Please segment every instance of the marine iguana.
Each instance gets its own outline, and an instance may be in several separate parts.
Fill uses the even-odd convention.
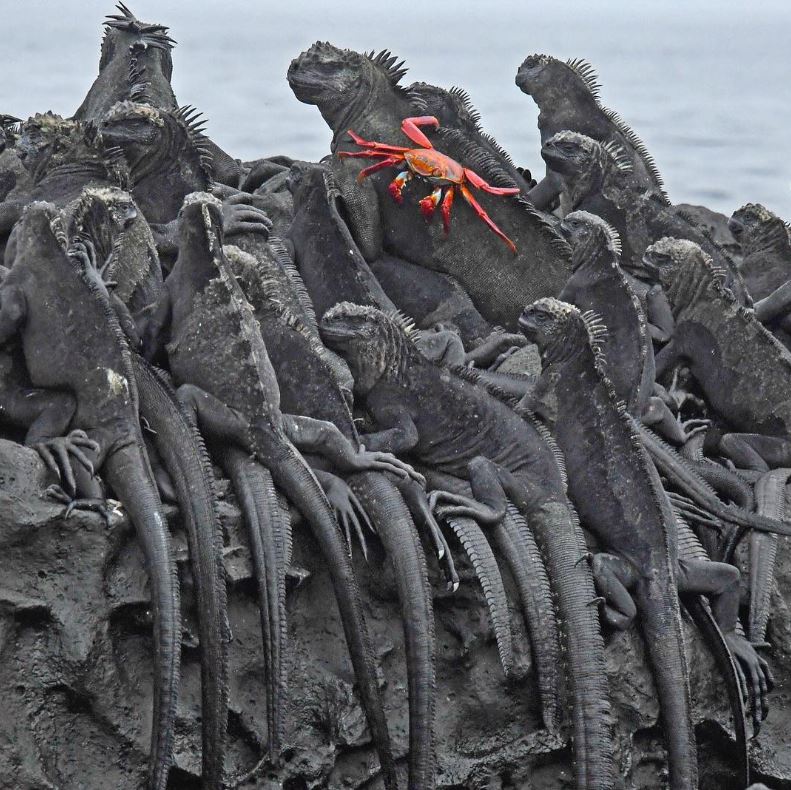
[[[569,493],[584,523],[607,553],[600,561],[598,570],[612,587],[619,581],[634,597],[654,675],[667,742],[670,784],[674,788],[697,788],[697,763],[689,694],[689,677],[684,649],[677,591],[704,593],[713,596],[714,615],[732,652],[746,668],[757,691],[756,710],[767,689],[763,665],[746,639],[736,631],[739,604],[738,569],[723,563],[698,563],[690,559],[678,565],[677,528],[658,475],[643,447],[622,402],[618,400],[606,375],[598,344],[602,324],[595,315],[581,313],[576,307],[549,297],[527,306],[519,322],[525,335],[539,346],[542,357],[542,375],[537,387],[525,402],[550,426],[564,454],[569,474]]]
[[[347,401],[347,394],[338,380],[335,355],[326,349],[311,325],[311,316],[300,310],[300,303],[289,290],[295,286],[281,268],[291,266],[286,253],[277,240],[269,239],[278,254],[268,261],[257,260],[233,247],[225,247],[231,270],[254,309],[278,381],[282,411],[333,424],[354,447],[360,447],[360,440]],[[370,471],[347,476],[348,482],[368,513],[395,569],[395,578],[401,603],[409,684],[410,734],[409,759],[409,788],[433,787],[434,760],[433,715],[435,703],[435,645],[432,600],[423,550],[411,516],[398,490],[400,483],[389,475]]]
[[[201,650],[203,758],[202,776],[205,788],[222,786],[228,702],[228,667],[227,644],[230,640],[222,553],[223,543],[212,468],[197,428],[185,412],[164,373],[151,367],[138,355],[133,354],[132,364],[140,402],[140,412],[153,436],[153,443],[175,486],[176,497],[188,536]],[[118,188],[85,188],[71,213],[68,236],[86,250],[87,265],[94,268],[100,279],[100,287],[111,288],[110,300],[117,314],[144,314],[161,294],[164,285],[153,238],[148,225],[129,194]]]
[[[211,445],[229,446],[251,454],[270,471],[274,481],[306,518],[328,564],[357,681],[388,789],[397,787],[394,763],[357,583],[338,525],[321,487],[292,442],[305,446],[324,438],[313,422],[281,413],[277,381],[250,304],[229,269],[222,247],[222,207],[219,201],[206,193],[194,193],[186,198],[181,213],[179,254],[146,332],[146,354],[151,355],[166,336],[168,360],[183,403],[196,414],[198,426]],[[387,468],[399,471],[397,466],[385,462],[380,454],[348,453],[348,446],[339,444],[334,462],[338,468]]]
[[[791,278],[791,235],[788,225],[779,217],[760,204],[749,203],[734,211],[728,222],[728,226],[735,239],[741,245],[742,259],[739,268],[748,290],[755,301],[762,300]]]
[[[70,426],[82,430],[101,447],[97,454],[85,448],[96,469],[102,468],[110,485],[128,512],[141,542],[152,589],[154,624],[154,698],[148,787],[158,790],[165,789],[172,755],[179,668],[180,617],[178,580],[169,535],[138,426],[138,398],[129,351],[111,307],[77,260],[65,254],[65,233],[54,205],[35,202],[26,208],[19,226],[18,250],[13,270],[6,276],[0,289],[0,344],[19,334],[31,380],[37,386],[71,391],[77,404]],[[73,322],[73,309],[79,303],[81,322]]]
[[[168,27],[157,23],[148,23],[137,20],[127,6],[119,2],[116,7],[119,13],[107,16],[101,47],[99,73],[82,103],[73,116],[74,120],[99,122],[105,113],[117,102],[127,100],[144,103],[161,110],[174,111],[179,107],[171,83],[173,65],[171,51],[176,42],[170,37]],[[248,169],[238,159],[234,159],[210,139],[206,143],[214,162],[214,178],[220,183],[238,188]]]
[[[101,138],[106,146],[120,149],[129,169],[130,191],[152,228],[161,254],[174,254],[178,246],[178,214],[185,196],[193,191],[210,190],[214,183],[214,157],[204,130],[205,121],[194,108],[187,106],[172,110],[158,109],[146,104],[125,100],[113,105],[102,118],[99,126]],[[250,232],[268,233],[271,222],[252,204],[254,196],[236,191],[223,190],[224,231],[228,235]]]
[[[325,315],[320,326],[325,342],[347,358],[355,380],[355,394],[359,395],[380,430],[362,436],[366,446],[410,454],[431,469],[471,481],[475,495],[484,505],[444,494],[439,501],[450,505],[451,515],[471,516],[497,523],[505,513],[507,495],[527,519],[542,550],[557,603],[560,628],[563,636],[571,710],[575,781],[578,787],[612,788],[615,780],[609,722],[609,706],[602,642],[596,609],[589,605],[595,594],[589,568],[577,561],[585,553],[584,539],[565,494],[565,482],[550,442],[537,426],[479,387],[450,370],[439,367],[422,356],[401,323],[375,308],[340,302]]]
[[[662,179],[655,162],[642,141],[617,113],[602,106],[600,102],[600,86],[594,69],[589,62],[580,58],[562,61],[548,55],[536,54],[527,57],[517,71],[515,82],[522,92],[532,97],[539,109],[538,126],[542,145],[556,133],[567,130],[588,136],[602,143],[612,143],[620,147],[633,166],[626,178],[631,187],[640,192],[652,191],[662,203],[669,204]],[[539,184],[530,196],[539,208],[544,208],[559,192],[551,177]]]
[[[728,273],[728,282],[734,293],[743,304],[750,305],[751,301],[735,263],[725,251],[710,238],[707,232],[682,211],[665,204],[652,193],[640,192],[629,185],[627,178],[631,168],[631,163],[621,148],[612,143],[601,143],[587,136],[568,131],[562,131],[549,138],[542,146],[541,154],[551,170],[559,175],[569,196],[570,208],[585,210],[600,216],[616,229],[621,239],[623,250],[621,265],[626,268],[638,267],[645,248],[662,236],[686,238],[696,242]]]
[[[415,96],[398,84],[405,71],[387,51],[370,56],[318,42],[292,62],[287,73],[290,86],[300,101],[316,105],[333,132],[332,169],[342,196],[351,232],[368,263],[386,252],[457,278],[477,308],[487,320],[513,330],[523,304],[536,296],[558,292],[570,273],[567,247],[541,214],[520,198],[506,198],[479,194],[481,205],[497,225],[517,246],[516,256],[476,218],[467,205],[460,206],[451,232],[446,237],[438,223],[426,224],[415,204],[411,212],[408,199],[400,207],[388,193],[387,184],[393,178],[377,173],[360,184],[356,179],[363,165],[338,155],[358,150],[347,134],[349,129],[366,138],[394,144],[402,143],[401,121],[415,114]],[[434,136],[438,150],[479,173],[482,178],[500,187],[507,176],[492,156],[458,130],[450,129]],[[483,258],[489,262],[485,268],[479,264]]]

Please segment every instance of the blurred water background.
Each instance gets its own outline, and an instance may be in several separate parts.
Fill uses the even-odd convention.
[[[644,139],[660,166],[672,201],[700,203],[728,214],[746,201],[761,202],[787,219],[791,219],[791,4],[788,0],[745,3],[732,0],[700,0],[683,3],[670,0],[515,0],[464,2],[433,0],[307,2],[303,0],[227,0],[210,2],[166,0],[129,0],[130,9],[142,20],[168,24],[175,39],[173,84],[180,103],[197,105],[209,119],[207,133],[232,155],[245,159],[281,153],[313,160],[327,154],[330,135],[316,108],[298,103],[284,79],[290,60],[317,39],[360,50],[388,48],[406,60],[410,70],[405,81],[421,80],[445,86],[460,85],[468,90],[482,114],[484,125],[512,154],[516,162],[542,173],[534,102],[513,85],[516,69],[526,55],[538,51],[561,57],[586,57],[599,71],[604,104],[618,111]],[[23,117],[49,109],[70,116],[80,103],[97,72],[102,18],[113,11],[113,0],[0,0],[3,35],[0,83],[0,111]]]

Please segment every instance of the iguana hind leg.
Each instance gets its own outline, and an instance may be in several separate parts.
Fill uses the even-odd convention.
[[[737,468],[748,469],[765,472],[770,469],[791,467],[791,441],[781,438],[749,433],[730,433],[725,435],[720,439],[719,448],[721,452],[731,459]]]
[[[631,625],[637,613],[636,606],[629,590],[636,583],[637,575],[634,566],[622,557],[602,552],[594,555],[591,559],[591,565],[595,586],[598,593],[604,600],[602,613],[605,621],[614,629],[625,630]]]

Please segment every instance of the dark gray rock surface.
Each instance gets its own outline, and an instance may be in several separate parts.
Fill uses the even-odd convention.
[[[108,524],[97,514],[78,512],[63,521],[62,507],[42,497],[48,478],[35,452],[0,439],[0,789],[141,788],[146,773],[151,699],[151,624],[146,576],[132,529],[121,513]],[[439,789],[572,788],[566,737],[543,731],[528,644],[517,611],[511,612],[517,651],[517,679],[503,677],[483,598],[470,569],[459,559],[463,585],[454,596],[444,592],[437,569],[433,568],[438,648],[437,760]],[[352,673],[328,576],[311,537],[297,524],[289,597],[289,674],[291,691],[283,766],[276,772],[261,770],[240,788],[354,788],[377,767],[363,714],[352,683]],[[256,764],[265,738],[264,682],[260,630],[249,559],[235,504],[222,501],[231,626],[228,782]],[[607,659],[617,729],[614,736],[625,788],[663,788],[664,762],[654,689],[639,636],[629,631],[608,637]],[[772,788],[791,788],[791,698],[791,541],[781,538],[768,650],[777,684],[770,698],[771,712],[752,748],[755,777]],[[403,754],[407,738],[407,687],[398,602],[389,565],[374,541],[367,566],[356,556],[396,754]],[[200,758],[200,665],[186,544],[175,510],[171,512],[185,606],[181,687],[172,788],[198,789]],[[732,789],[727,712],[722,685],[701,640],[687,623],[686,634],[701,763],[701,788]]]

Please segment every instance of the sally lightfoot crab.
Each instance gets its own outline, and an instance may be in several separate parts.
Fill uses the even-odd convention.
[[[340,152],[339,157],[361,157],[380,158],[382,161],[361,170],[358,176],[358,181],[386,167],[405,165],[389,186],[389,192],[397,203],[403,202],[402,191],[406,183],[415,175],[423,177],[436,187],[431,193],[419,201],[421,211],[428,221],[440,205],[445,233],[449,232],[451,207],[457,190],[489,228],[506,243],[512,252],[516,254],[516,246],[496,225],[474,197],[467,184],[495,195],[514,195],[519,193],[519,188],[492,187],[475,172],[437,150],[419,127],[424,126],[439,127],[439,120],[433,116],[406,117],[402,122],[401,129],[408,138],[422,147],[410,148],[365,140],[349,128],[348,133],[353,142],[367,150],[352,152]]]

